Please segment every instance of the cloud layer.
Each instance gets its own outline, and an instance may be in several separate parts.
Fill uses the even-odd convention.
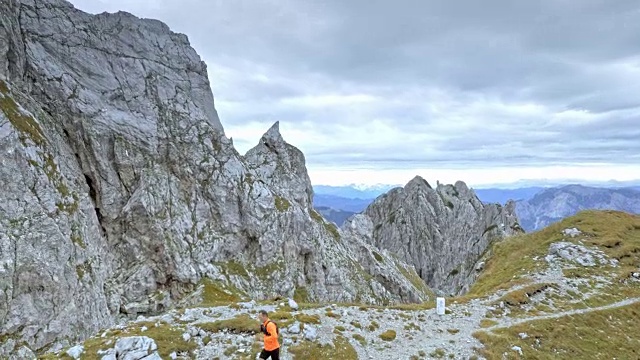
[[[72,0],[77,7],[90,12],[125,10],[141,17],[158,18],[178,32],[186,33],[208,66],[217,107],[226,130],[241,152],[249,149],[274,121],[280,121],[284,138],[304,151],[312,175],[342,170],[371,169],[409,173],[424,169],[474,169],[489,174],[495,168],[538,168],[557,165],[566,169],[602,164],[637,173],[640,154],[640,2],[621,0],[468,1],[463,8],[458,1],[411,1],[327,0],[308,2],[289,0],[173,0],[128,1],[124,0]]]

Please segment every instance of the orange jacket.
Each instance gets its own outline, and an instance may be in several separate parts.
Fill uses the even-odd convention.
[[[276,325],[268,319],[263,324],[266,329],[266,334],[264,334],[264,349],[267,351],[271,351],[279,348],[280,346],[278,340],[278,336],[277,332]]]

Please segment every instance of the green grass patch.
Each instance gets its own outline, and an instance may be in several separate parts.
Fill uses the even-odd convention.
[[[410,269],[405,268],[401,263],[396,262],[396,267],[409,282],[417,289],[430,298],[434,298],[435,297],[433,292],[419,276],[415,271],[413,267],[408,268]]]
[[[313,220],[319,223],[323,223],[325,221],[321,214],[315,210],[313,209],[310,210],[310,215]]]
[[[404,304],[396,304],[387,306],[387,308],[392,309],[406,311],[421,311],[428,310],[432,309],[436,307],[435,302],[435,301],[431,302],[416,303]]]
[[[329,232],[336,241],[340,240],[340,234],[338,229],[335,224],[332,223],[325,220],[320,213],[319,213],[315,210],[311,209],[310,214],[311,218],[318,223],[323,225],[326,231]]]
[[[78,246],[82,248],[82,249],[86,249],[86,244],[83,240],[81,235],[74,230],[71,235],[70,238],[72,242],[73,243]]]
[[[238,348],[237,346],[232,346],[228,348],[222,353],[226,356],[230,356],[236,352],[237,352]]]
[[[391,341],[395,340],[397,335],[395,330],[387,330],[379,335],[380,339],[384,340],[385,341]]]
[[[1,92],[4,96],[5,95],[9,94],[9,90],[8,86],[4,81],[0,79],[0,94]]]
[[[586,246],[596,246],[612,258],[620,260],[620,266],[617,271],[627,271],[631,269],[640,267],[640,216],[617,211],[609,211],[590,210],[581,212],[533,233],[517,235],[496,243],[489,250],[490,256],[482,273],[467,295],[471,297],[479,297],[488,295],[502,289],[508,289],[516,285],[529,282],[526,275],[547,267],[544,257],[548,254],[549,247],[553,242],[582,240]],[[565,237],[562,233],[563,229],[577,227],[584,234],[575,238]],[[580,277],[590,270],[582,269],[574,272],[570,277]],[[538,256],[538,262],[532,259]]]
[[[243,301],[247,296],[233,286],[227,285],[220,281],[216,281],[206,278],[201,280],[201,285],[204,287],[202,295],[202,301],[200,306],[206,307],[210,307],[224,305],[228,305],[232,303]]]
[[[337,319],[340,319],[341,317],[341,315],[335,313],[330,310],[329,309],[326,313],[326,316]]]
[[[260,325],[259,321],[245,314],[243,314],[230,319],[220,320],[213,322],[196,324],[197,327],[209,332],[219,332],[224,330],[232,333],[241,334],[254,334],[260,332]]]
[[[309,301],[309,296],[307,288],[303,286],[299,287],[296,287],[295,291],[294,292],[293,299],[298,303],[305,303]]]
[[[593,311],[588,313],[546,320],[533,321],[513,326],[509,328],[497,330],[492,334],[482,331],[473,334],[485,347],[480,353],[488,359],[502,359],[505,352],[511,354],[517,358],[511,347],[518,346],[524,350],[523,358],[548,359],[610,359],[612,355],[620,359],[635,359],[640,358],[640,339],[637,335],[637,322],[640,317],[640,304],[634,304],[610,310]],[[525,332],[528,336],[525,340],[518,335]]]
[[[284,260],[279,258],[263,266],[258,267],[253,264],[244,264],[234,260],[223,262],[217,262],[211,263],[220,269],[228,279],[232,276],[238,276],[246,279],[250,279],[250,274],[262,281],[277,281],[278,273],[284,271],[285,267]],[[246,297],[243,293],[242,298]],[[237,289],[234,291],[238,292]]]
[[[41,161],[39,162],[32,159],[27,161],[30,165],[43,171],[53,185],[61,196],[62,200],[56,202],[57,208],[62,212],[73,214],[78,210],[78,199],[77,194],[72,194],[60,173],[56,164],[53,156],[45,151],[47,141],[41,126],[35,118],[30,115],[23,114],[18,103],[16,103],[6,83],[0,80],[0,112],[2,112],[16,130],[22,144],[26,146],[28,139],[43,150],[36,152]]]
[[[246,268],[242,263],[235,261],[231,260],[226,262],[217,262],[212,264],[220,268],[228,275],[233,275],[240,276],[245,278],[249,278],[249,274]]]
[[[275,196],[274,200],[276,209],[280,212],[284,212],[288,210],[291,206],[290,202],[286,199],[280,196]]]
[[[480,322],[480,327],[482,328],[486,328],[494,326],[498,324],[496,321],[488,319],[482,319]]]
[[[86,274],[92,275],[92,270],[91,263],[87,260],[81,264],[76,266],[76,271],[78,278],[78,279],[82,279],[85,275]]]
[[[379,324],[374,320],[375,321],[371,321],[370,325],[367,327],[369,330],[370,331],[374,331],[380,328]]]
[[[360,343],[363,347],[367,345],[367,341],[366,340],[362,335],[358,334],[353,334],[352,337],[354,339]]]
[[[441,348],[438,348],[431,353],[430,352],[430,356],[436,358],[443,358],[446,356],[446,352],[445,350]]]
[[[374,251],[372,251],[373,255],[376,260],[377,261],[381,263],[384,263],[384,259],[383,258],[378,252]]]
[[[421,330],[420,326],[419,326],[413,322],[407,323],[404,327],[405,330],[415,330],[419,331]]]
[[[555,287],[555,284],[545,283],[535,283],[527,286],[521,289],[510,292],[506,294],[497,300],[498,303],[502,301],[506,304],[510,306],[518,306],[529,303],[529,298],[534,295],[541,292],[545,291],[548,287]]]
[[[182,335],[185,329],[177,326],[172,326],[165,322],[157,322],[158,326],[153,322],[140,322],[132,325],[122,330],[108,330],[105,337],[98,336],[89,339],[84,342],[85,350],[81,360],[97,360],[103,356],[96,353],[100,350],[106,350],[115,346],[115,341],[119,338],[134,336],[146,336],[153,339],[156,343],[158,347],[158,353],[163,358],[168,358],[172,352],[184,352],[192,356],[197,346],[195,342],[188,342],[183,340]],[[143,326],[148,329],[142,331]],[[108,340],[112,343],[107,344]]]
[[[309,324],[320,324],[321,322],[320,318],[318,315],[298,314],[294,316],[296,320],[304,324],[304,323]]]
[[[270,320],[271,320],[277,324],[279,328],[283,328],[287,327],[292,324],[295,321],[293,315],[289,312],[281,310],[277,310],[279,311],[272,312],[268,314]]]
[[[338,360],[357,360],[358,358],[357,352],[345,337],[338,335],[333,342],[333,346],[329,345],[330,344],[321,345],[315,342],[304,342],[298,345],[289,347],[289,351],[293,356],[293,360],[323,360],[327,359]]]
[[[28,138],[41,147],[46,144],[46,138],[40,126],[34,118],[21,112],[19,106],[12,97],[6,83],[0,80],[0,109],[12,125],[20,134],[21,140],[24,142]]]
[[[333,236],[336,241],[340,240],[340,234],[338,229],[336,225],[332,223],[329,222],[325,222],[324,225],[326,230]]]

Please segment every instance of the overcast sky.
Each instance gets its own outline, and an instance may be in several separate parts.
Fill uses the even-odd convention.
[[[304,151],[313,184],[382,183],[405,183],[418,173],[430,181],[452,182],[461,179],[474,186],[535,178],[609,180],[640,179],[640,2],[633,0],[448,1],[300,0],[72,0],[78,8],[93,13],[124,10],[141,17],[161,19],[175,31],[186,34],[207,65],[217,108],[226,132],[241,153],[245,153],[276,120],[286,140]]]

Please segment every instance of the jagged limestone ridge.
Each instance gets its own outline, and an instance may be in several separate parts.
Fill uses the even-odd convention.
[[[184,35],[174,33],[158,20],[139,19],[128,13],[89,15],[60,0],[0,0],[0,84],[2,107],[0,114],[0,182],[5,185],[0,195],[0,285],[3,294],[0,301],[0,355],[10,354],[18,344],[25,343],[36,351],[52,344],[56,349],[125,318],[161,313],[198,288],[206,277],[210,283],[233,288],[254,298],[305,293],[307,300],[382,303],[427,299],[429,290],[414,281],[415,275],[411,266],[364,267],[359,263],[376,256],[369,246],[359,246],[309,207],[312,193],[301,152],[282,140],[277,124],[265,134],[259,145],[242,158],[226,137],[216,113],[205,66]]]
[[[439,184],[434,190],[424,178],[417,176],[405,185],[407,186],[395,188],[377,198],[363,213],[354,217],[368,217],[373,224],[370,234],[370,243],[379,248],[388,250],[402,260],[414,266],[422,279],[433,289],[445,294],[460,294],[466,292],[477,276],[476,264],[491,242],[504,236],[520,232],[512,202],[503,207],[496,204],[483,204],[464,182],[459,181],[452,185]],[[353,218],[342,227],[352,226]]]

